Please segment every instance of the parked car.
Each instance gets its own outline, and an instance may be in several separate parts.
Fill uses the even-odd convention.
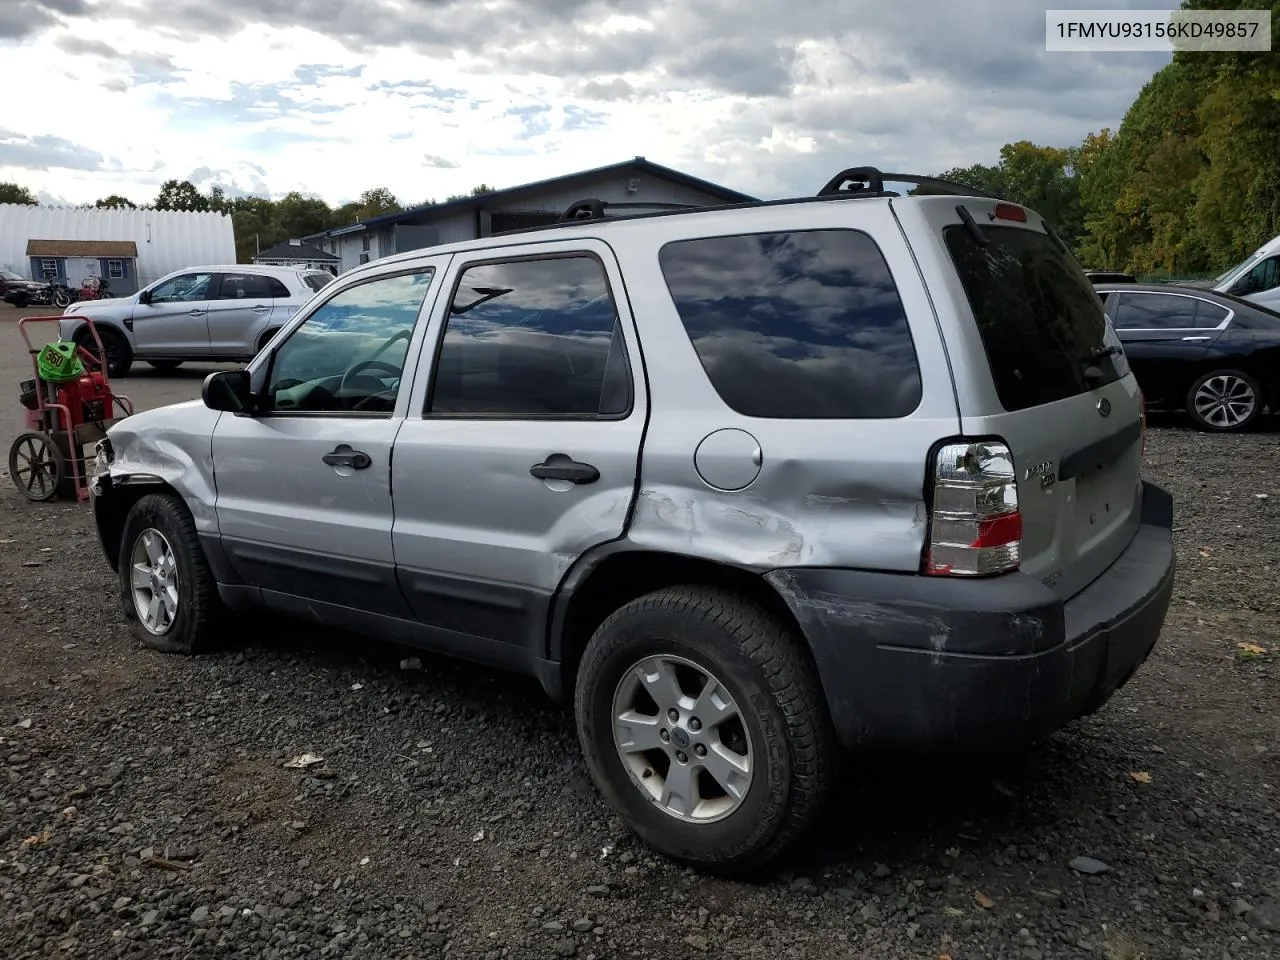
[[[844,172],[814,198],[610,219],[599,202],[574,205],[563,224],[395,255],[349,271],[314,298],[246,368],[210,375],[200,400],[139,413],[114,425],[98,448],[91,476],[97,530],[134,634],[157,650],[196,653],[232,637],[223,616],[266,608],[309,621],[528,673],[552,696],[572,703],[585,764],[603,796],[646,843],[683,862],[732,871],[764,866],[792,845],[819,813],[847,752],[866,746],[980,749],[1034,740],[1099,707],[1132,677],[1157,642],[1173,587],[1172,498],[1140,478],[1143,438],[1139,389],[1093,288],[1061,242],[1032,210],[954,189],[950,195],[898,196],[865,169]]]
[[[1169,285],[1101,285],[1097,288],[1151,409],[1185,410],[1198,429],[1220,432],[1239,431],[1252,427],[1268,405],[1274,413],[1280,405],[1280,314],[1257,303],[1217,291]]]
[[[9,303],[16,305],[15,301],[26,299],[28,295],[41,287],[42,285],[11,270],[5,269],[0,269],[0,297]]]
[[[85,323],[74,316],[91,316],[107,354],[109,376],[125,376],[135,360],[142,360],[160,370],[173,370],[186,361],[243,361],[251,359],[312,296],[334,279],[329,272],[304,268],[242,264],[238,265],[194,267],[171,273],[130,296],[76,303],[64,310],[69,318],[59,323],[59,335],[96,350]]]

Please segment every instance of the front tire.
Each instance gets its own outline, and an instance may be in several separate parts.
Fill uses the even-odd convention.
[[[168,372],[178,369],[184,361],[178,360],[148,360],[147,363],[153,368],[162,372]]]
[[[106,372],[110,379],[127,377],[133,362],[132,349],[123,336],[113,330],[100,328],[97,331],[106,355]],[[97,345],[92,335],[84,329],[76,338],[77,344],[84,347],[91,355],[98,356]]]
[[[199,542],[191,512],[178,496],[160,492],[141,497],[129,511],[124,524],[118,564],[121,607],[135,637],[146,646],[166,653],[199,654],[214,649],[223,609],[215,581]]]
[[[796,843],[820,814],[834,779],[837,750],[824,695],[815,671],[794,633],[763,609],[733,593],[712,588],[680,587],[660,590],[626,604],[601,624],[584,652],[575,687],[577,730],[590,776],[612,807],[647,845],[676,860],[727,874],[762,869]]]
[[[1223,369],[1209,372],[1198,378],[1187,392],[1186,409],[1196,427],[1207,432],[1241,432],[1251,428],[1262,414],[1264,398],[1261,386],[1252,376],[1240,370]]]

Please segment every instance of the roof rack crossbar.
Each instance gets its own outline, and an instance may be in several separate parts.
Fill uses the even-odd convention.
[[[704,209],[703,205],[668,202],[632,202],[624,201],[614,202],[604,201],[594,198],[587,198],[573,203],[568,207],[557,222],[562,223],[605,219],[606,210],[615,209],[689,210]]]
[[[993,195],[974,187],[941,178],[915,175],[883,172],[873,167],[857,167],[844,170],[834,177],[819,191],[818,196],[829,196],[842,195],[868,197],[899,196],[895,191],[885,191],[884,182],[900,182],[928,188],[930,193],[957,196],[971,196],[998,199]]]

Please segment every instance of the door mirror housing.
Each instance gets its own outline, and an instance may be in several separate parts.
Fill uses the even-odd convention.
[[[138,301],[140,304],[147,305],[151,304],[153,298],[150,290],[143,290],[138,295]]]
[[[251,388],[250,375],[246,369],[213,372],[205,379],[202,389],[202,400],[208,409],[239,414],[251,414],[254,410],[254,400]]]

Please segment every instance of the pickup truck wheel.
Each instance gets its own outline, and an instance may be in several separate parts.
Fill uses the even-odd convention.
[[[1186,407],[1191,419],[1199,429],[1214,432],[1236,432],[1246,430],[1254,424],[1262,413],[1264,403],[1262,387],[1251,375],[1239,370],[1223,369],[1209,372],[1198,378],[1188,391]]]
[[[133,363],[132,349],[123,336],[112,330],[99,327],[97,331],[106,355],[106,372],[110,379],[126,377]],[[75,335],[75,342],[94,356],[98,355],[97,344],[87,329],[83,329]]]
[[[763,609],[733,593],[710,588],[682,587],[661,590],[629,602],[606,619],[586,646],[575,685],[576,726],[589,773],[604,797],[646,844],[676,860],[725,873],[755,871],[775,860],[797,841],[822,811],[834,777],[837,749],[824,695],[798,637]]]
[[[193,519],[186,505],[174,494],[161,493],[143,496],[131,508],[125,520],[118,562],[122,609],[135,637],[148,647],[167,653],[197,654],[213,649],[223,610],[214,579],[196,533]]]

